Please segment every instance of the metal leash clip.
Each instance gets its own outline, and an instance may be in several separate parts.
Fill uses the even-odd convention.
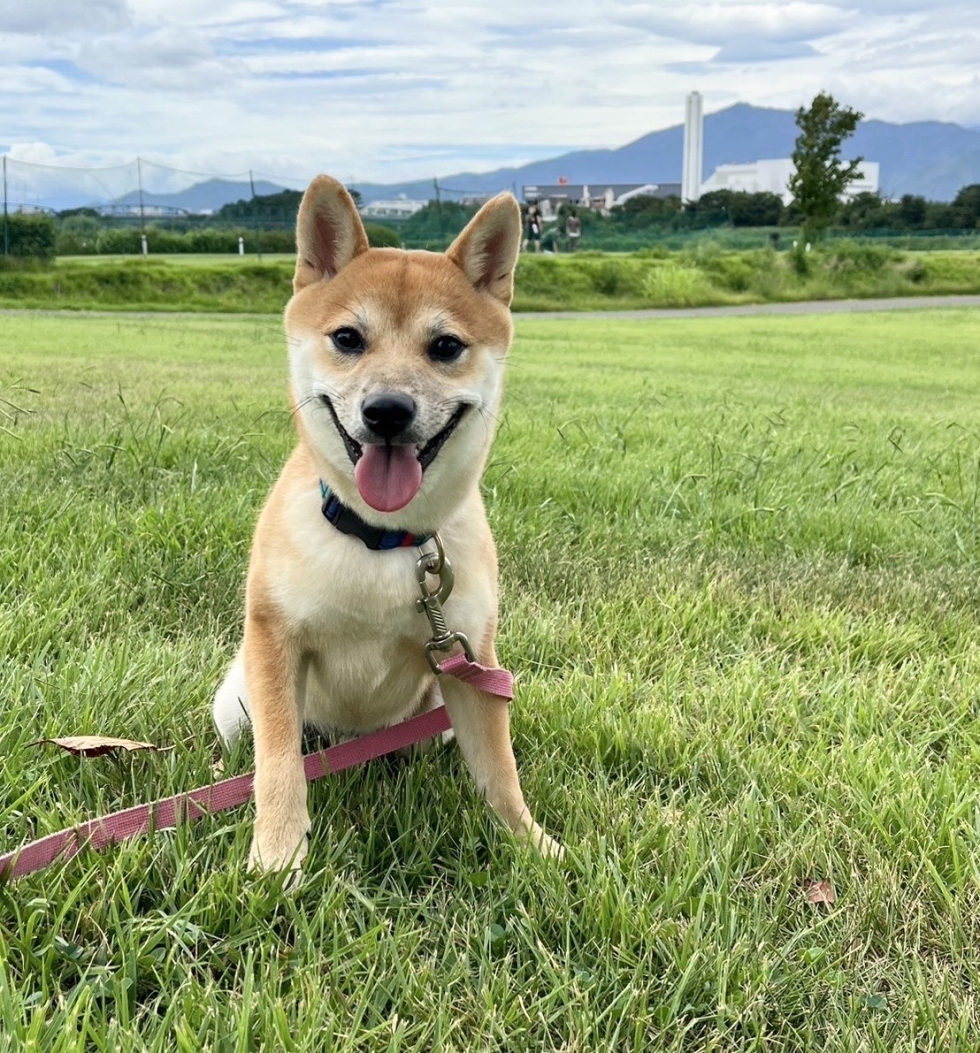
[[[443,672],[433,652],[448,652],[456,643],[460,644],[468,660],[475,663],[475,658],[467,636],[461,632],[450,632],[441,606],[448,600],[454,586],[454,575],[438,534],[434,534],[433,539],[437,548],[436,552],[424,553],[417,562],[417,577],[422,597],[416,601],[416,608],[427,616],[433,636],[425,645],[426,658],[436,674]],[[437,580],[436,588],[429,590],[427,583],[427,575],[433,575]]]

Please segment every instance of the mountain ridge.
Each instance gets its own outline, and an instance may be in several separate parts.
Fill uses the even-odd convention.
[[[872,119],[861,121],[853,137],[844,144],[844,159],[859,157],[879,163],[882,195],[895,199],[908,192],[938,201],[950,201],[965,184],[980,183],[980,129],[966,128],[951,122],[923,121],[898,124]],[[512,190],[520,197],[522,184],[555,184],[562,176],[572,183],[587,183],[597,192],[610,183],[681,182],[683,126],[679,124],[642,135],[620,147],[568,151],[547,159],[502,167],[489,172],[459,172],[438,178],[443,199],[451,200]],[[797,132],[793,112],[738,103],[704,117],[704,179],[724,163],[746,163],[791,155]],[[215,211],[223,205],[251,197],[250,183],[214,177],[172,193],[143,192],[143,204],[184,208],[194,212]],[[365,204],[402,195],[429,201],[434,195],[433,179],[419,179],[390,183],[356,183]],[[77,192],[65,192],[37,203],[58,209],[88,204],[135,205],[140,195],[133,191],[115,199],[83,200]],[[284,186],[260,179],[254,189],[261,196],[280,192]]]
[[[844,159],[859,157],[881,164],[881,193],[896,198],[909,192],[939,201],[951,200],[962,186],[980,182],[980,132],[951,122],[923,121],[898,124],[872,119],[861,121],[853,137],[844,144]],[[458,173],[439,180],[472,194],[521,189],[522,184],[552,184],[562,175],[573,183],[681,182],[683,124],[645,134],[619,148],[574,151],[519,166],[507,166],[488,173]],[[798,133],[793,112],[738,103],[704,117],[704,179],[723,163],[743,163],[790,156]],[[432,180],[416,180],[390,184],[357,184],[365,203],[402,193],[410,197],[432,197]],[[449,198],[462,196],[448,191]]]

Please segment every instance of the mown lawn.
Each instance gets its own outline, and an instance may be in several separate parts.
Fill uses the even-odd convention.
[[[484,487],[500,550],[503,587],[501,659],[519,675],[513,730],[527,795],[539,819],[568,846],[564,865],[545,865],[519,848],[477,797],[454,749],[437,748],[413,764],[379,762],[313,787],[314,837],[304,885],[295,895],[243,872],[251,826],[248,808],[62,865],[0,889],[0,1050],[977,1050],[980,976],[980,631],[980,351],[976,311],[917,313],[657,321],[519,321],[505,412]],[[0,325],[0,820],[5,848],[91,816],[208,782],[215,750],[209,699],[238,638],[244,569],[253,517],[290,446],[282,339],[276,319],[5,316]],[[83,760],[29,744],[43,736],[98,732],[174,745],[172,752]],[[806,890],[818,880],[835,890],[834,905],[810,903]],[[248,746],[225,762],[229,773],[250,767]]]

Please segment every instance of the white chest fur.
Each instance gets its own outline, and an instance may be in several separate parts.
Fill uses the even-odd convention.
[[[398,721],[416,709],[433,680],[423,647],[432,633],[428,621],[415,605],[420,595],[416,567],[420,552],[416,549],[369,551],[360,540],[341,533],[323,519],[318,491],[304,489],[290,497],[281,549],[268,563],[270,591],[304,657],[297,694],[307,723],[357,734]],[[481,572],[461,574],[445,610],[451,626],[480,637],[491,620],[494,601],[486,567]],[[447,532],[447,547],[461,563],[475,558],[474,546],[450,527]]]

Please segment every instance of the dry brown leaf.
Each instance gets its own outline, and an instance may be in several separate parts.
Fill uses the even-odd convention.
[[[804,888],[808,902],[815,905],[824,904],[832,907],[836,902],[836,892],[832,883],[825,879],[817,880],[808,878],[804,883]]]
[[[48,739],[42,739],[31,743],[32,746],[47,744],[55,745],[77,756],[96,757],[122,749],[130,752],[139,751],[149,751],[160,752],[173,749],[172,745],[161,747],[153,744],[126,739],[101,736],[70,736]]]

